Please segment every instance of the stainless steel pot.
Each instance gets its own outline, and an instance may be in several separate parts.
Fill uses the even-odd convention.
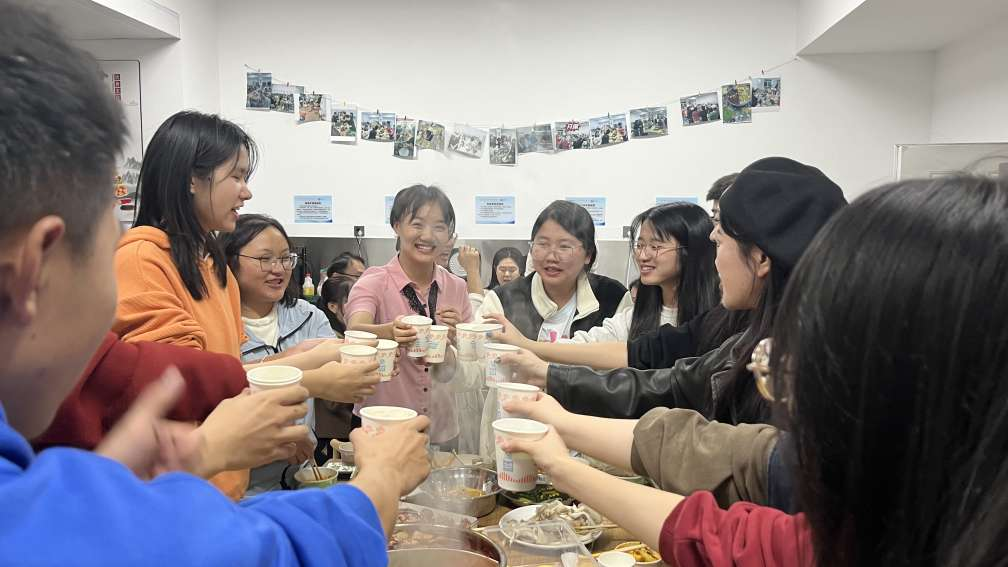
[[[416,491],[404,499],[408,502],[476,517],[481,517],[492,513],[496,506],[497,496],[500,492],[495,471],[486,468],[471,466],[463,466],[433,470],[428,478]],[[464,498],[451,494],[461,488],[470,488],[482,490],[485,495],[475,498]]]

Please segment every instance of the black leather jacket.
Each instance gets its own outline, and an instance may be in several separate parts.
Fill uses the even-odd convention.
[[[671,368],[652,370],[640,370],[628,368],[599,372],[589,368],[551,364],[548,371],[547,392],[573,413],[611,418],[636,419],[655,407],[683,408],[696,410],[710,419],[719,383],[733,366],[736,357],[734,352],[743,334],[739,333],[732,336],[719,347],[699,357],[679,359]]]

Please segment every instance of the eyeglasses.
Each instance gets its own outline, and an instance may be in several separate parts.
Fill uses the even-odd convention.
[[[639,241],[634,243],[633,248],[634,253],[641,257],[645,257],[645,252],[649,252],[649,257],[657,257],[667,252],[674,250],[679,250],[686,247],[680,246],[665,246]]]
[[[428,225],[418,221],[415,221],[406,226],[411,233],[418,234],[422,234],[428,230],[435,236],[440,243],[445,243],[457,235],[452,234],[449,225],[441,224]]]
[[[773,383],[769,366],[772,346],[772,338],[764,338],[758,343],[754,349],[751,357],[751,361],[746,367],[754,376],[757,389],[764,398],[769,401],[775,401]]]
[[[498,267],[497,270],[505,275],[509,275],[518,273],[519,269],[516,267]]]
[[[562,243],[555,246],[549,244],[536,242],[531,242],[530,249],[533,257],[541,260],[554,253],[560,261],[569,260],[573,255],[582,245],[574,245]]]
[[[240,257],[256,260],[259,262],[260,268],[263,272],[272,271],[273,267],[279,263],[283,270],[290,271],[297,265],[298,255],[293,253],[286,256],[276,257],[265,256],[259,257],[248,256],[239,254]]]

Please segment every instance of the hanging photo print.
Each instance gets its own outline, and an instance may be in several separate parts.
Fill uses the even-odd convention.
[[[375,112],[360,112],[361,127],[361,140],[380,142],[392,142],[395,135],[395,128],[396,118],[395,113],[381,113],[377,111]]]
[[[251,72],[247,72],[247,86],[246,109],[269,110],[270,106],[272,89],[272,73]]]
[[[512,166],[516,164],[516,156],[517,134],[515,129],[496,128],[489,131],[489,156],[491,165],[507,165]]]
[[[323,109],[324,103],[324,94],[306,93],[297,95],[298,107],[297,123],[302,124],[321,121],[325,119],[326,115]]]
[[[539,152],[540,153],[550,153],[554,151],[554,147],[552,128],[551,124],[539,124],[531,126],[517,128],[518,150],[518,154],[523,154]]]
[[[739,84],[723,85],[722,90],[723,122],[728,124],[751,123],[751,108],[752,96],[751,85],[748,83]]]
[[[567,122],[557,122],[554,124],[555,138],[555,150],[558,152],[576,149],[586,149],[590,146],[588,142],[589,138],[588,122],[576,121],[569,121]]]
[[[517,141],[517,154],[524,154],[531,153],[536,151],[536,141],[533,126],[527,126],[525,127],[520,127],[516,129]]]
[[[754,110],[779,110],[781,102],[780,77],[775,78],[759,77],[752,79],[752,106]]]
[[[591,148],[597,148],[606,147],[622,143],[627,141],[626,114],[619,114],[589,119],[589,126],[591,138]]]
[[[445,129],[441,124],[423,120],[419,120],[417,131],[416,146],[417,150],[427,149],[442,152],[444,151]]]
[[[396,120],[395,133],[394,156],[403,159],[416,159],[416,154],[415,142],[417,127],[417,121],[404,118]]]
[[[270,107],[271,111],[293,114],[295,113],[296,103],[296,96],[304,93],[304,87],[300,86],[282,85],[273,85],[270,100]]]
[[[331,126],[330,141],[336,143],[355,143],[357,139],[357,108],[354,106],[345,106],[333,108],[331,114]]]
[[[650,107],[634,109],[630,110],[631,134],[633,138],[642,138],[664,136],[668,134],[667,113],[667,107],[662,106],[660,107]]]
[[[485,131],[463,125],[456,125],[449,140],[448,149],[453,152],[469,157],[478,158],[482,157],[484,143],[487,133]]]
[[[680,102],[683,126],[689,126],[719,122],[721,119],[718,94],[715,92],[709,92],[681,98]]]

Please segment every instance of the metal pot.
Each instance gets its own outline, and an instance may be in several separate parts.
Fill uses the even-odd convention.
[[[408,502],[476,517],[481,517],[492,513],[496,506],[497,496],[500,492],[495,471],[486,468],[470,466],[437,469],[432,471],[429,477],[416,491],[404,499]],[[470,488],[482,490],[485,495],[475,498],[465,498],[452,495],[452,492],[461,488]]]
[[[394,527],[389,554],[389,567],[425,567],[447,565],[481,567],[505,567],[507,563],[506,553],[495,543],[484,535],[468,530],[447,526],[408,524],[399,524]],[[419,533],[434,537],[433,541],[416,543],[412,543],[412,539]],[[411,543],[402,543],[408,539]]]

